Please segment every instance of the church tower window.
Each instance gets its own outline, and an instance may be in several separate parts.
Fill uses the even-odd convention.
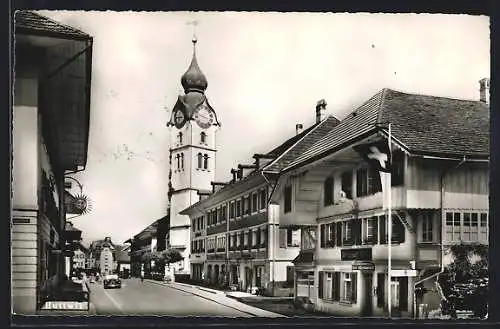
[[[201,153],[198,153],[197,156],[198,164],[197,168],[199,169],[203,169],[202,168],[203,157]]]
[[[180,156],[180,169],[183,170],[184,170],[184,153],[181,153]]]
[[[200,141],[201,143],[206,144],[206,142],[207,136],[205,132],[201,132],[200,137]]]
[[[203,165],[204,169],[208,169],[208,160],[209,158],[207,154],[204,154],[204,163]]]
[[[178,143],[181,144],[183,143],[183,134],[184,133],[180,132],[178,134]]]

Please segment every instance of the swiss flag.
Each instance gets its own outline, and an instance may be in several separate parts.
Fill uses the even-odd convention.
[[[392,157],[392,153],[387,140],[384,139],[380,141],[372,143],[359,145],[354,147],[354,148],[364,159],[366,161],[375,169],[380,172],[391,173]]]

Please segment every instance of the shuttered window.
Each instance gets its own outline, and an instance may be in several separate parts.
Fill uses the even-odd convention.
[[[332,291],[333,289],[332,296],[332,300],[337,301],[341,300],[340,299],[340,289],[341,285],[340,280],[341,276],[339,275],[342,273],[338,272],[334,272],[333,274],[333,278]]]
[[[290,186],[286,186],[284,190],[284,213],[287,213],[291,211],[292,205],[292,187]]]
[[[319,274],[318,292],[318,297],[321,299],[323,299],[323,290],[324,276],[324,272],[320,271]]]
[[[324,206],[328,206],[333,205],[334,201],[334,179],[333,177],[329,177],[325,180],[324,185],[324,192],[323,190],[324,196]]]
[[[287,242],[287,229],[281,229],[280,227],[279,232],[279,244],[280,248],[286,248]]]

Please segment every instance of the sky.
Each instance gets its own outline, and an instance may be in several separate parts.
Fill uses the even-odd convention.
[[[382,88],[391,88],[399,91],[463,99],[479,100],[479,79],[490,76],[490,43],[489,18],[485,16],[427,14],[382,14],[183,12],[41,11],[39,13],[94,36],[90,134],[87,168],[77,175],[92,203],[92,212],[70,220],[82,231],[85,242],[110,236],[115,243],[121,243],[166,214],[167,204],[169,132],[166,126],[177,97],[183,91],[179,80],[191,62],[194,26],[187,23],[196,19],[197,53],[198,64],[209,82],[206,94],[222,125],[217,135],[216,181],[230,181],[230,169],[241,163],[251,163],[253,153],[264,153],[295,134],[295,123],[302,123],[305,129],[315,123],[315,105],[320,98],[328,101],[327,113],[341,119]]]

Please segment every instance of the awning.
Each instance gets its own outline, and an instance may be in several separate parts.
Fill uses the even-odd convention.
[[[313,262],[314,260],[314,252],[312,251],[301,251],[297,257],[291,262],[295,264],[300,264],[307,263],[309,264]]]

